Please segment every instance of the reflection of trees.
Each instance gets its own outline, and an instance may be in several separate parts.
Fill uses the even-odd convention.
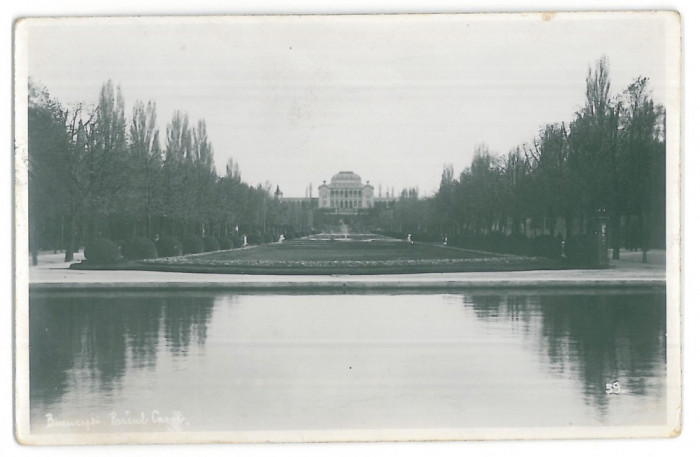
[[[530,334],[536,330],[542,354],[546,354],[551,368],[556,372],[570,372],[581,381],[586,400],[595,403],[601,410],[605,410],[609,397],[605,392],[605,384],[624,377],[624,391],[633,394],[645,395],[650,387],[647,380],[650,373],[665,375],[665,350],[666,344],[665,295],[661,293],[618,294],[597,292],[588,294],[573,294],[511,297],[495,296],[464,296],[465,303],[473,303],[474,312],[479,319],[507,319],[531,324],[523,329]],[[532,322],[533,316],[541,316],[539,325]]]
[[[30,388],[31,397],[50,399],[57,392],[62,392],[66,382],[66,371],[73,365],[73,337],[77,332],[78,325],[73,316],[73,309],[59,306],[46,306],[46,298],[30,294],[29,321]]]
[[[180,294],[166,298],[148,294],[58,294],[32,293],[30,299],[30,394],[33,401],[51,402],[59,398],[66,389],[71,374],[77,373],[97,389],[108,391],[115,388],[128,369],[146,369],[155,367],[160,337],[164,338],[167,346],[174,352],[185,355],[193,339],[202,345],[206,338],[206,329],[212,313],[214,296]]]
[[[533,308],[532,297],[513,295],[505,296],[490,294],[485,295],[465,296],[464,303],[472,303],[474,313],[480,319],[489,319],[493,318],[501,320],[505,316],[514,321],[521,321],[526,323],[530,321]]]
[[[124,299],[124,311],[126,316],[124,329],[130,348],[131,363],[136,368],[151,368],[155,365],[158,342],[160,322],[163,308],[167,307],[167,299],[152,297],[145,304],[140,297],[129,297]]]
[[[199,306],[192,299],[188,300],[179,300],[176,302],[171,302],[166,306],[163,307],[164,313],[164,323],[165,337],[170,349],[173,354],[182,355],[186,355],[194,338],[198,345],[203,345],[206,339],[208,322],[212,311],[212,302],[207,306]]]
[[[558,296],[542,297],[543,322],[542,329],[543,335],[542,344],[550,349],[549,357],[553,360],[566,360],[580,367],[579,373],[587,398],[591,398],[598,406],[605,407],[609,398],[605,393],[604,385],[620,377],[625,377],[625,390],[633,394],[647,394],[646,375],[659,364],[665,368],[665,304],[664,295],[645,294],[623,295],[607,295],[578,295],[567,297]],[[567,348],[560,343],[565,338],[571,347]],[[562,300],[567,300],[563,307]]]

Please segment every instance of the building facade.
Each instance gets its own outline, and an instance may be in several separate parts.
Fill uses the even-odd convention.
[[[318,188],[319,192],[318,203],[319,208],[333,211],[337,213],[346,214],[355,214],[364,209],[368,209],[374,207],[374,187],[367,181],[364,185],[360,176],[350,171],[341,171],[332,177],[328,185],[325,180]]]

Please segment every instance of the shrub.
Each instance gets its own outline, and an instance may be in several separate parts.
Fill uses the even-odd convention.
[[[220,245],[218,240],[217,239],[213,237],[208,236],[203,238],[203,249],[205,252],[216,251],[221,250]]]
[[[491,232],[483,237],[483,249],[491,252],[495,252],[499,253],[508,252],[507,239],[506,235],[501,232]]]
[[[416,232],[415,234],[412,234],[412,240],[418,242],[437,242],[442,241],[442,237],[438,234],[434,232],[429,232],[424,231],[420,232]]]
[[[155,243],[149,239],[144,237],[136,237],[123,244],[122,252],[126,259],[145,259],[158,257],[158,252]]]
[[[232,240],[226,237],[220,237],[222,238],[218,238],[218,241],[220,249],[225,250],[229,250],[233,248],[233,244]]]
[[[179,240],[173,237],[167,236],[162,236],[156,243],[157,250],[159,256],[164,257],[178,256],[182,255],[183,251],[182,245]]]
[[[192,234],[187,234],[182,237],[182,248],[183,254],[191,254],[200,253],[204,251],[204,242],[202,238],[196,235]]]
[[[565,254],[568,261],[578,264],[591,265],[595,265],[597,262],[597,249],[595,236],[589,234],[573,236],[566,240],[565,249]]]
[[[505,243],[507,247],[507,251],[506,252],[510,253],[523,255],[527,255],[531,254],[531,241],[522,233],[512,233],[506,237]]]
[[[84,250],[85,257],[88,263],[93,264],[109,264],[118,262],[123,258],[121,250],[117,244],[107,239],[101,238],[94,238],[87,243]]]
[[[550,235],[541,235],[533,238],[533,254],[540,257],[557,258],[561,257],[561,239]]]
[[[480,244],[477,235],[465,234],[457,234],[451,238],[452,244],[459,247],[463,248],[470,249],[482,250],[483,248]]]

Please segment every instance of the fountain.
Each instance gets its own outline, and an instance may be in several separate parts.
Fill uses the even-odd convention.
[[[349,229],[348,228],[347,224],[342,220],[340,222],[340,231],[345,239],[347,239]]]

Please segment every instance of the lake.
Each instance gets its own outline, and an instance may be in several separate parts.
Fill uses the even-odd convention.
[[[245,294],[220,291],[106,291],[100,292],[30,291],[30,420],[32,433],[65,433],[183,431],[417,429],[662,425],[666,423],[666,306],[664,289],[636,290],[477,290],[460,293],[335,294],[329,293]]]

